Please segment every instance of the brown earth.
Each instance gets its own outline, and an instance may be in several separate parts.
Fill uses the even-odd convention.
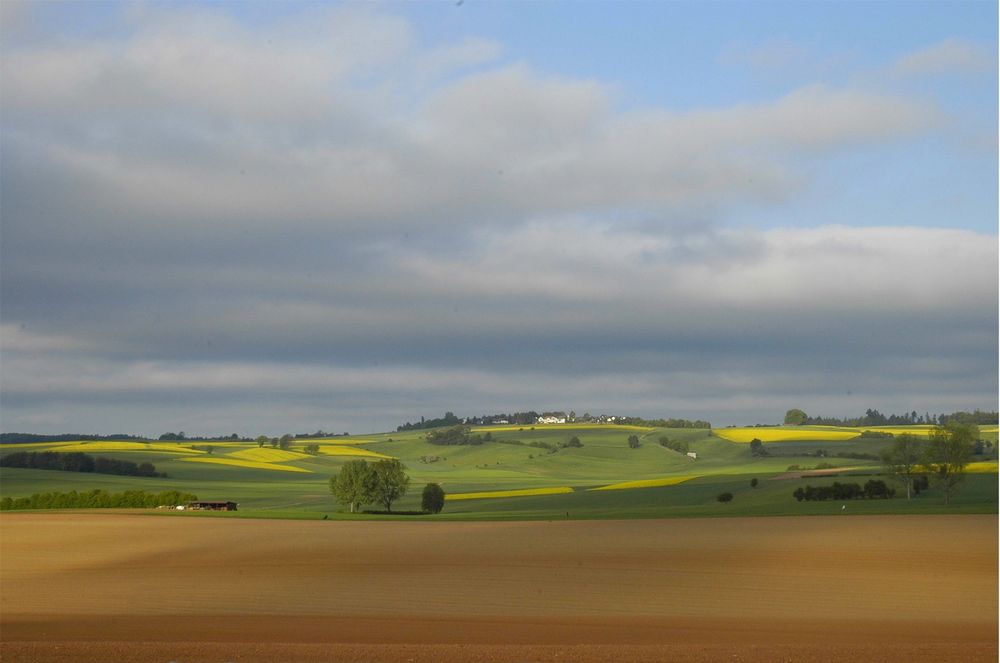
[[[898,516],[482,523],[293,521],[56,513],[0,515],[0,658],[5,661],[233,663],[256,661],[828,661],[997,661],[998,652],[997,516]]]

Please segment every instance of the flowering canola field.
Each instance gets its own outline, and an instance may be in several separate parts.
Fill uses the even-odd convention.
[[[226,455],[229,458],[234,458],[242,460],[270,463],[282,462],[302,459],[307,456],[303,454],[279,449],[269,448],[253,448],[233,452]]]
[[[345,456],[371,458],[387,459],[392,458],[392,456],[365,449],[346,446],[328,445],[319,446],[320,454],[331,456]]]
[[[185,458],[184,461],[233,466],[247,468],[291,472],[308,473],[312,473],[310,470],[290,465],[222,457],[202,457]]]
[[[612,484],[589,489],[593,491],[619,490],[639,488],[658,487],[676,485],[699,477],[695,476],[675,476],[652,479],[629,481]]]
[[[721,438],[736,443],[748,443],[755,439],[759,439],[763,442],[778,442],[794,440],[821,440],[840,441],[852,439],[858,437],[861,433],[861,429],[845,428],[809,428],[805,429],[798,427],[785,428],[771,427],[747,427],[738,428],[713,429],[712,433]]]
[[[567,493],[573,492],[573,488],[566,486],[554,487],[522,489],[491,491],[450,494],[446,494],[446,500],[455,501],[460,500],[483,499],[528,496],[547,495]]]
[[[139,442],[115,441],[79,441],[59,444],[55,450],[62,453],[71,452],[109,452],[132,451],[147,451],[168,453],[197,454],[204,454],[204,451],[192,449],[176,444],[163,444]],[[8,448],[15,445],[4,445]]]

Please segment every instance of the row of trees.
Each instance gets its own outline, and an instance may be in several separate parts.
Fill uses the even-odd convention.
[[[876,409],[867,409],[864,416],[854,418],[810,417],[802,409],[793,408],[786,412],[784,423],[788,425],[824,425],[853,427],[895,425],[929,425],[968,424],[983,425],[996,424],[998,420],[998,412],[984,412],[977,409],[973,412],[958,411],[950,414],[943,413],[935,415],[928,412],[919,415],[915,410],[908,413],[884,415]]]
[[[793,494],[797,501],[849,500],[854,499],[887,499],[895,496],[895,490],[887,486],[886,482],[879,480],[869,480],[863,487],[857,483],[845,483],[835,482],[831,485],[814,487],[809,485],[797,488]]]
[[[17,444],[72,441],[110,441],[143,440],[146,438],[140,436],[125,434],[98,435],[92,434],[42,434],[20,433],[1,433],[0,438],[0,444]]]
[[[105,474],[144,477],[167,477],[166,473],[158,473],[154,465],[148,462],[136,463],[131,461],[102,457],[94,457],[82,452],[70,452],[62,453],[51,451],[43,452],[16,452],[0,457],[0,466],[6,467]]]
[[[174,506],[198,500],[196,495],[181,492],[174,490],[157,493],[149,493],[142,491],[127,491],[120,493],[112,493],[99,489],[84,492],[55,492],[37,493],[30,496],[17,498],[5,497],[0,501],[0,510],[80,508],[154,508],[160,506]]]

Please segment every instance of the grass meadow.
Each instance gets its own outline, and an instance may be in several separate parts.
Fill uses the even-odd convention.
[[[146,478],[11,468],[0,469],[3,496],[19,497],[42,492],[102,489],[112,492],[177,490],[197,494],[200,499],[238,501],[241,510],[221,517],[332,518],[354,519],[386,516],[345,514],[329,492],[329,480],[347,460],[400,458],[412,479],[409,493],[393,506],[399,512],[419,510],[421,488],[428,482],[440,483],[448,496],[444,512],[426,519],[571,519],[858,513],[993,513],[997,511],[996,427],[983,429],[982,438],[995,442],[991,455],[978,457],[946,508],[942,493],[934,488],[913,499],[856,500],[844,505],[838,502],[798,502],[791,496],[796,487],[852,480],[861,484],[880,474],[878,461],[847,456],[876,455],[893,440],[860,437],[861,430],[838,430],[827,427],[778,427],[710,430],[701,429],[655,429],[630,426],[572,425],[496,426],[477,428],[474,432],[489,432],[494,440],[480,445],[438,446],[425,441],[426,430],[295,441],[290,451],[258,446],[256,442],[70,442],[3,445],[0,454],[16,451],[74,451],[153,464],[168,477]],[[818,466],[835,470],[836,476],[798,478],[788,472],[791,467],[807,473]],[[659,445],[659,438],[685,441],[697,459]],[[754,437],[764,440],[770,456],[752,457],[747,442]],[[927,435],[927,427],[885,427],[886,432]],[[572,436],[580,438],[582,448],[557,448]],[[734,500],[724,505],[715,499],[722,492],[732,492]],[[629,435],[639,435],[641,447],[633,449],[628,446]],[[305,454],[306,445],[319,445],[319,454]]]

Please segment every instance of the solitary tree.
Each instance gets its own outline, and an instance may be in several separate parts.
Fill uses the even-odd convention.
[[[376,497],[377,476],[372,466],[363,460],[356,460],[345,463],[340,472],[330,479],[330,488],[337,501],[350,507],[352,513],[356,512],[363,504],[375,501]]]
[[[633,434],[628,437],[628,442],[629,448],[635,449],[640,447],[640,442],[638,436]]]
[[[949,502],[951,490],[965,477],[966,467],[973,454],[975,442],[978,437],[978,426],[971,424],[950,423],[945,427],[936,429],[931,432],[924,463],[944,492],[946,506]]]
[[[758,479],[755,477],[751,479],[750,484],[751,488],[756,488],[758,484]]]
[[[374,464],[375,484],[374,501],[383,505],[387,511],[391,512],[391,504],[406,493],[411,479],[405,472],[405,467],[397,458],[380,460]]]
[[[422,494],[422,510],[429,513],[440,513],[443,508],[445,500],[445,492],[438,483],[428,483],[424,488]]]
[[[269,442],[269,438],[265,435],[260,435],[256,440],[258,447],[262,448],[263,446]]]
[[[918,474],[921,468],[921,443],[914,435],[904,434],[895,438],[893,446],[881,454],[882,465],[886,473],[890,475],[905,486],[907,499],[911,498],[914,477]]]
[[[808,417],[806,413],[800,409],[791,409],[786,412],[784,420],[785,425],[800,425],[804,424]]]

